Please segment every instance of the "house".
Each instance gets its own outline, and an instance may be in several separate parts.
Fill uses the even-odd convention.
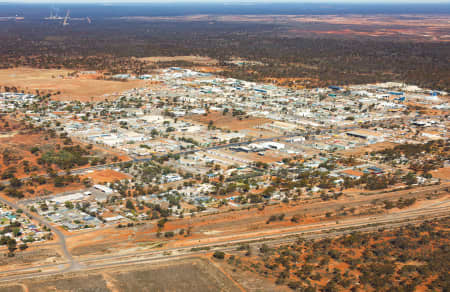
[[[113,190],[110,188],[106,186],[102,185],[95,184],[97,185],[92,186],[96,189],[107,194],[109,194],[113,193]]]
[[[182,177],[180,175],[176,174],[168,174],[164,176],[163,175],[162,181],[164,181],[168,183],[174,182],[182,180]]]
[[[359,179],[362,175],[363,177],[364,173],[360,171],[351,169],[346,170],[342,171],[341,170],[341,174],[346,177],[348,177],[354,179]]]
[[[281,143],[273,142],[269,141],[271,142],[268,142],[262,143],[263,146],[267,148],[274,149],[278,150],[286,148],[285,147],[285,145]]]
[[[110,222],[118,221],[124,218],[124,217],[120,215],[116,215],[118,216],[106,217],[105,216],[104,220],[109,223]]]
[[[71,194],[63,196],[55,197],[49,200],[56,203],[60,203],[60,204],[64,203],[68,201],[72,202],[74,201],[78,201],[82,200],[85,196],[84,194],[80,193],[73,193],[75,194]]]
[[[186,114],[186,112],[184,111],[179,110],[181,111],[172,111],[172,114],[176,117],[184,117]]]
[[[191,112],[193,114],[200,114],[198,115],[206,114],[206,110],[201,108],[195,108],[197,109],[192,109]]]
[[[375,175],[382,174],[385,172],[380,168],[375,166],[371,166],[369,167],[368,167],[366,171],[372,174],[377,174]]]
[[[347,132],[346,133],[347,136],[354,137],[367,140],[371,143],[382,142],[384,141],[382,134],[375,131],[366,130],[362,129],[358,129],[360,130],[355,130]]]

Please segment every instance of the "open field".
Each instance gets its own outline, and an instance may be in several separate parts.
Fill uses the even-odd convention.
[[[54,94],[53,99],[60,100],[100,101],[107,99],[114,99],[109,95],[113,96],[129,89],[143,86],[146,81],[134,80],[125,82],[119,81],[99,80],[80,77],[69,77],[69,74],[75,71],[52,69],[37,69],[22,67],[11,69],[4,69],[0,70],[0,86],[7,87],[16,87],[20,92],[21,90],[35,94],[37,89],[41,94],[45,94],[49,93]]]
[[[59,276],[45,277],[32,280],[28,280],[20,281],[20,284],[12,284],[0,286],[0,291],[102,291],[197,291],[201,292],[214,291],[240,291],[237,286],[218,269],[206,259],[198,258],[192,258],[170,262],[163,262],[150,265],[128,266],[117,268],[112,268],[107,271],[92,271],[88,273],[73,273]]]
[[[61,261],[61,255],[56,251],[58,250],[49,246],[47,247],[31,247],[28,249],[19,253],[13,257],[2,256],[6,251],[0,251],[2,255],[0,258],[0,270],[8,270],[15,266],[28,266],[35,264],[49,264]]]
[[[201,65],[213,65],[217,64],[217,60],[208,57],[200,56],[175,56],[171,57],[165,56],[157,56],[153,57],[149,57],[139,58],[140,61],[143,61],[149,63],[161,63],[170,62],[183,61]]]
[[[445,168],[440,168],[431,172],[431,173],[433,176],[433,177],[445,180],[449,180],[450,178],[450,167],[443,167]]]
[[[96,184],[101,183],[109,182],[113,182],[117,180],[129,179],[131,177],[130,176],[123,173],[108,169],[104,169],[106,170],[99,170],[91,172],[81,176],[81,179],[87,178],[91,179],[92,182]]]
[[[219,128],[226,129],[233,131],[237,131],[241,130],[250,129],[263,124],[271,122],[271,120],[262,118],[256,118],[250,117],[248,118],[244,117],[240,118],[229,113],[224,115],[220,112],[211,112],[206,115],[196,115],[184,118],[184,119],[188,120],[202,124],[207,125],[212,121],[213,125]]]
[[[413,15],[372,15],[369,17],[361,15],[340,16],[334,15],[328,15],[326,16],[304,16],[294,17],[292,20],[301,24],[309,23],[318,24],[328,24],[340,28],[336,30],[316,29],[305,30],[301,29],[291,31],[291,33],[303,35],[309,33],[315,34],[323,36],[328,35],[340,35],[350,37],[367,37],[409,39],[432,41],[450,41],[449,31],[450,27],[446,16]]]
[[[352,149],[338,151],[339,154],[346,156],[359,156],[363,155],[367,152],[369,153],[375,151],[380,151],[385,149],[392,148],[397,145],[396,143],[388,142],[380,142],[378,143],[372,144],[368,146],[361,147],[357,147]]]
[[[194,15],[167,17],[149,17],[145,16],[125,17],[121,19],[140,21],[176,21],[183,22],[187,21],[194,22],[211,21],[224,22],[280,24],[287,25],[286,35],[291,37],[304,36],[328,36],[354,38],[356,37],[389,38],[429,41],[450,41],[450,27],[447,17],[442,15],[369,15],[371,16],[357,14],[341,16],[342,15],[214,15],[201,14]]]

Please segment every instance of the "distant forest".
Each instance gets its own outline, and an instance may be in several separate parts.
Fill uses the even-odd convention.
[[[57,68],[105,70],[114,73],[130,72],[137,73],[147,73],[158,66],[144,63],[132,57],[191,55],[208,56],[217,59],[226,76],[255,81],[270,78],[301,78],[309,79],[303,84],[310,87],[334,84],[341,85],[360,83],[390,81],[399,81],[435,89],[450,90],[450,42],[413,42],[363,38],[351,39],[290,37],[285,33],[288,28],[282,25],[256,23],[198,22],[164,21],[144,22],[105,18],[89,24],[79,21],[74,21],[68,26],[64,27],[59,23],[41,20],[27,20],[20,22],[3,22],[0,26],[0,68],[7,68],[19,66],[31,66],[41,68]],[[261,62],[265,64],[241,66],[231,65],[225,61],[234,57]],[[194,65],[187,62],[182,62],[178,65],[189,66]],[[166,65],[177,65],[177,62]]]

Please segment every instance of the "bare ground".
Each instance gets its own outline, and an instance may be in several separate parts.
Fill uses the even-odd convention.
[[[15,283],[0,284],[0,292],[19,291],[34,291],[38,292],[51,291],[120,291],[126,292],[130,291],[189,291],[208,292],[223,291],[236,292],[241,291],[231,280],[214,265],[206,259],[199,258],[186,259],[149,265],[145,264],[113,268],[54,276],[26,280]]]
[[[119,81],[112,81],[91,79],[80,77],[70,77],[67,75],[73,72],[68,70],[46,69],[37,69],[22,67],[17,68],[0,70],[0,86],[16,87],[19,91],[23,91],[34,94],[37,90],[45,94],[50,93],[55,94],[61,92],[53,97],[53,99],[64,100],[97,101],[102,101],[106,99],[113,99],[114,95],[133,88],[142,87],[146,81],[138,80],[134,80],[125,82]]]

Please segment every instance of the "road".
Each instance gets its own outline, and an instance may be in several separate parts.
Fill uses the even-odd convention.
[[[338,236],[356,231],[375,231],[381,228],[392,228],[414,223],[419,223],[432,218],[441,218],[449,216],[450,199],[415,209],[401,211],[389,214],[347,219],[340,222],[324,222],[279,229],[234,235],[212,243],[198,243],[188,246],[118,254],[112,254],[82,259],[78,262],[73,259],[63,243],[69,266],[59,270],[58,265],[35,266],[31,268],[12,270],[0,274],[0,282],[5,282],[47,276],[56,275],[78,270],[83,271],[133,264],[146,264],[157,261],[189,257],[210,252],[215,250],[228,251],[234,250],[243,243],[258,245],[263,243],[274,244],[282,244],[292,242],[299,238],[313,239]],[[48,268],[58,269],[43,272],[39,270]],[[65,239],[62,235],[60,242]]]
[[[178,155],[193,154],[193,153],[226,148],[247,145],[254,143],[264,142],[276,140],[281,139],[285,139],[302,135],[306,135],[305,134],[298,133],[286,135],[268,138],[261,138],[253,140],[226,144],[195,149],[181,151],[169,153],[173,155]],[[107,169],[119,167],[125,162],[116,162],[112,163],[99,165],[70,170],[70,174],[82,174],[91,171]],[[134,157],[129,161],[137,163],[142,162],[146,162],[154,160],[154,155],[153,157],[139,158]],[[51,176],[49,174],[35,175],[34,177],[43,177],[47,178]],[[0,183],[6,186],[9,185],[9,180],[4,180],[0,182]],[[20,179],[22,181],[27,181],[32,179],[32,177],[25,177]],[[61,175],[65,175],[68,171],[61,171],[56,174]],[[157,157],[166,156],[168,154],[161,154],[155,156]]]
[[[298,132],[290,134],[279,136],[267,138],[260,138],[252,140],[213,146],[202,148],[194,149],[162,154],[156,155],[156,157],[164,156],[168,154],[177,155],[193,154],[193,153],[227,148],[248,145],[252,143],[258,143],[271,141],[284,139],[301,136],[306,136],[314,134],[322,134],[329,131],[327,130],[316,130],[308,132]],[[88,171],[91,171],[107,169],[119,167],[126,162],[118,162],[87,167],[83,168],[69,170],[71,174],[82,174]],[[147,162],[153,160],[155,156],[150,157],[142,158],[131,157],[133,158],[130,162],[140,163],[138,162]],[[4,180],[0,182],[0,183],[6,186],[9,185],[9,180]],[[50,174],[41,174],[34,177],[43,177],[48,178]],[[26,177],[19,180],[23,181],[27,181],[32,179],[32,177]],[[61,171],[56,174],[61,175],[65,175],[68,171]],[[340,128],[339,131],[351,129],[352,128],[346,128]]]
[[[58,244],[62,251],[66,262],[63,266],[51,264],[24,269],[12,270],[6,273],[30,272],[25,275],[0,276],[0,282],[20,279],[53,275],[81,270],[86,270],[132,263],[140,263],[163,259],[171,259],[184,256],[190,256],[207,252],[192,252],[192,248],[213,248],[217,247],[231,249],[242,243],[257,241],[269,241],[282,243],[292,240],[292,236],[301,236],[307,238],[317,238],[325,236],[337,236],[350,231],[340,230],[347,228],[354,230],[369,231],[379,227],[371,227],[367,224],[374,224],[393,227],[399,225],[401,220],[412,220],[417,223],[426,219],[423,218],[433,218],[448,215],[448,201],[443,202],[444,206],[431,206],[418,210],[409,210],[395,213],[395,215],[386,214],[378,217],[367,217],[363,220],[357,218],[351,223],[341,223],[323,227],[303,225],[301,230],[281,231],[271,230],[268,234],[262,235],[240,234],[235,236],[241,236],[245,239],[230,239],[210,244],[197,244],[183,248],[176,248],[121,255],[111,255],[79,261],[74,258],[67,247],[65,234],[39,216],[29,211],[23,206],[0,197],[0,201],[15,209],[22,209],[27,216],[50,229],[58,239]],[[181,155],[204,151],[247,145],[251,143],[265,142],[308,134],[294,133],[277,137],[256,139],[251,141],[239,142],[197,149],[188,150],[172,153]],[[113,163],[72,170],[72,174],[80,174],[92,170],[98,170],[120,166],[124,162]],[[145,162],[154,158],[133,158],[132,162]],[[56,271],[40,272],[40,268],[56,268]],[[166,253],[178,253],[170,256]],[[22,180],[32,179],[28,177]],[[138,259],[129,259],[138,257]]]
[[[254,143],[258,143],[271,141],[284,139],[301,136],[305,136],[323,134],[329,132],[329,130],[325,130],[315,130],[307,132],[297,132],[289,134],[274,137],[264,138],[259,138],[252,140],[213,146],[202,148],[187,150],[180,151],[171,153],[170,154],[174,155],[178,155],[193,154],[193,153],[227,148],[248,145]],[[91,171],[107,169],[119,167],[126,162],[116,162],[114,163],[105,164],[70,170],[70,174],[82,174]],[[154,159],[154,155],[153,157],[140,158],[134,157],[129,161],[135,163],[152,161]],[[333,130],[334,132],[339,131],[345,131],[353,129],[355,127],[341,127]],[[9,180],[4,180],[0,182],[0,183],[6,186],[9,185]],[[43,177],[48,178],[50,174],[41,174],[34,177]],[[19,180],[23,181],[27,181],[32,179],[32,177],[26,177]],[[65,175],[68,171],[61,171],[56,174],[61,175]],[[162,154],[156,155],[156,157],[160,157],[169,154],[169,153]]]
[[[65,257],[69,264],[63,271],[67,271],[78,270],[79,266],[78,262],[74,259],[72,255],[69,251],[66,242],[65,236],[59,229],[54,227],[49,223],[41,217],[29,211],[23,206],[12,202],[1,197],[0,198],[0,202],[4,203],[14,209],[22,209],[23,213],[40,224],[49,228],[53,234],[57,236],[59,245],[63,253],[64,258]]]

